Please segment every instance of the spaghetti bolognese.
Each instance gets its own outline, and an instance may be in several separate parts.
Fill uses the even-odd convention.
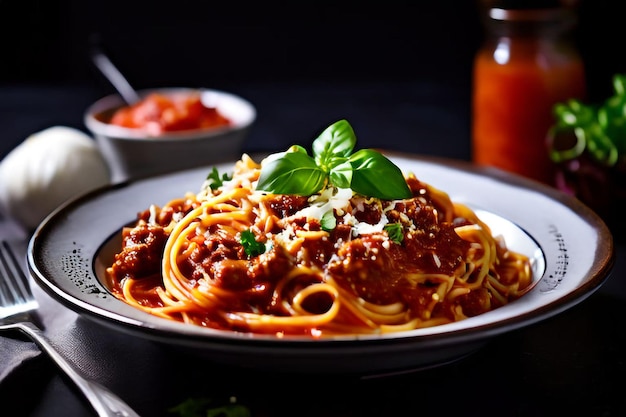
[[[212,171],[199,193],[188,193],[161,206],[153,205],[139,214],[134,225],[122,229],[123,245],[107,272],[114,295],[127,303],[162,318],[218,329],[277,335],[305,335],[317,338],[334,335],[396,332],[451,323],[492,310],[522,296],[533,284],[529,257],[509,250],[502,237],[495,236],[468,206],[452,201],[445,192],[419,180],[415,173],[403,174],[382,155],[374,151],[351,153],[356,139],[348,123],[342,120],[328,128],[314,143],[312,157],[299,146],[257,162],[245,153],[235,164],[231,175]],[[390,174],[378,183],[370,180],[383,172]],[[298,177],[307,166],[307,177]]]

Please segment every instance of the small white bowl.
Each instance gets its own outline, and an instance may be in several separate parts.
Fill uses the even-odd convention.
[[[240,157],[243,142],[256,119],[256,109],[250,102],[236,95],[222,91],[210,89],[174,88],[141,89],[138,93],[142,99],[151,93],[167,95],[200,92],[202,102],[208,107],[214,107],[224,116],[232,121],[232,126],[168,132],[154,136],[140,129],[127,128],[107,123],[114,110],[125,105],[121,97],[115,94],[104,97],[87,108],[84,117],[84,123],[94,137],[111,170],[111,182],[116,183],[128,180],[152,176],[207,165]]]

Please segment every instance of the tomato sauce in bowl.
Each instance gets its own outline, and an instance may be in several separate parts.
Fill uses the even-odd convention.
[[[244,98],[225,91],[200,88],[169,87],[144,90],[139,91],[140,101],[130,106],[116,93],[99,99],[87,108],[84,115],[84,124],[95,139],[111,170],[111,182],[116,182],[208,165],[220,160],[231,160],[240,156],[243,144],[256,119],[256,110],[254,105]]]
[[[232,124],[231,120],[219,112],[217,108],[205,106],[201,99],[201,95],[196,93],[183,93],[167,95],[160,93],[151,93],[137,103],[117,109],[111,117],[109,123],[126,128],[141,129],[152,135],[157,136],[166,132],[172,132],[228,126]]]

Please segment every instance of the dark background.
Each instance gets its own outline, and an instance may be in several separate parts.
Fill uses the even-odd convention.
[[[304,1],[224,2],[189,0],[164,1],[0,0],[0,126],[0,156],[32,133],[56,124],[85,129],[81,117],[88,104],[115,91],[93,66],[88,52],[95,37],[136,89],[171,86],[203,87],[227,90],[247,98],[258,107],[257,127],[244,146],[246,152],[282,149],[286,143],[303,143],[338,118],[348,118],[356,129],[361,145],[469,159],[470,151],[472,61],[484,35],[478,7],[483,0],[366,2],[362,1]],[[573,36],[587,67],[588,101],[599,102],[612,93],[611,75],[626,70],[625,36],[622,0],[578,0],[579,23]],[[315,113],[307,124],[298,122],[299,115]],[[375,119],[359,110],[365,107],[381,115]],[[12,123],[28,116],[26,123]]]
[[[0,83],[101,83],[89,61],[88,50],[91,36],[98,33],[112,58],[136,88],[171,85],[217,87],[241,83],[270,82],[280,84],[294,81],[347,82],[387,79],[444,81],[465,90],[470,88],[471,61],[483,35],[477,11],[478,1],[396,1],[376,2],[350,1],[303,1],[225,2],[186,0],[166,1],[0,0]],[[610,77],[614,72],[626,70],[624,19],[620,0],[582,0],[578,5],[580,20],[575,34],[577,43],[587,65],[591,99],[599,99],[611,89]]]
[[[454,7],[442,2],[373,2],[341,1],[329,2],[307,1],[222,2],[189,0],[165,1],[119,1],[96,2],[76,0],[56,1],[41,0],[12,1],[2,0],[2,49],[9,59],[4,61],[2,79],[9,81],[76,82],[92,79],[87,52],[90,34],[100,34],[110,54],[136,87],[163,85],[219,85],[225,82],[286,82],[295,80],[356,81],[385,78],[408,79],[427,77],[466,78],[468,66],[478,39],[478,26],[475,4],[470,1],[460,1]]]

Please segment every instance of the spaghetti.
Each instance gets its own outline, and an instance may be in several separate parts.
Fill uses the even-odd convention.
[[[396,332],[450,323],[490,311],[518,298],[531,287],[532,277],[529,259],[522,254],[508,250],[502,237],[493,236],[489,228],[466,206],[452,201],[446,193],[421,181],[412,173],[404,177],[413,197],[395,200],[366,197],[349,189],[329,187],[311,196],[268,193],[255,189],[263,166],[245,154],[235,164],[232,177],[213,189],[206,183],[198,194],[189,193],[161,207],[154,205],[138,215],[137,223],[123,230],[123,247],[107,271],[115,295],[132,306],[164,318],[217,329],[277,335],[306,335],[318,338],[330,335]],[[324,227],[329,212],[333,215],[332,227]]]

